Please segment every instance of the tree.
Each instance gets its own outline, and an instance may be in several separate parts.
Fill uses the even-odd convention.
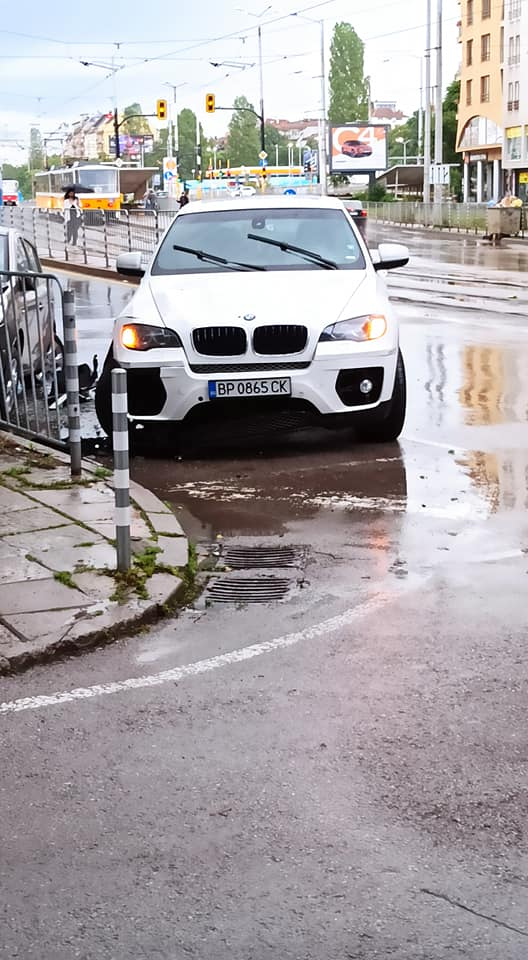
[[[418,111],[416,111],[405,123],[390,129],[388,139],[389,159],[399,163],[403,162],[403,156],[406,155],[410,162],[415,162],[419,152],[418,139]],[[404,149],[404,144],[398,141],[406,141],[405,152]]]
[[[460,96],[460,80],[454,79],[447,89],[443,103],[443,116],[442,120],[443,130],[443,163],[460,163],[460,155],[456,150],[457,118],[457,113]]]
[[[43,169],[44,161],[44,155],[42,137],[40,129],[37,127],[32,127],[30,131],[30,148],[29,152],[30,160],[30,166],[33,171],[39,171]]]
[[[189,108],[184,108],[178,115],[178,150],[180,179],[187,180],[192,178],[192,171],[197,169],[197,149],[196,145],[197,135],[197,118],[195,113]],[[206,159],[204,155],[205,147],[202,130],[200,125],[200,145],[201,167],[202,171],[207,166]]]
[[[364,44],[350,23],[340,22],[335,26],[331,45],[329,83],[330,94],[329,119],[334,124],[368,120],[369,112],[369,83],[364,74]]]
[[[152,132],[146,118],[142,116],[134,116],[135,115],[144,113],[141,106],[138,102],[131,104],[124,109],[123,113],[123,117],[133,116],[135,119],[123,123],[120,129],[123,133],[131,135],[151,135]]]
[[[289,141],[287,136],[270,124],[265,124],[265,148],[268,155],[267,165],[275,165],[277,154],[276,147],[278,147],[278,164],[284,166],[288,164],[288,145]]]
[[[234,101],[234,111],[228,128],[227,147],[227,153],[230,165],[235,166],[243,165],[248,166],[257,165],[260,146],[259,132],[256,114],[249,112],[255,109],[245,96],[237,96]]]

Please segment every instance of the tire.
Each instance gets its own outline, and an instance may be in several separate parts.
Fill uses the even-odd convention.
[[[112,439],[112,404],[111,381],[111,371],[119,366],[114,359],[111,347],[104,361],[103,369],[97,383],[95,393],[95,408],[98,420],[102,428],[110,439]]]
[[[406,376],[404,363],[401,351],[398,351],[398,355],[393,393],[391,399],[383,405],[382,410],[372,414],[365,415],[360,421],[357,428],[357,433],[360,439],[366,442],[379,443],[386,443],[395,441],[400,435],[404,425],[406,410]]]
[[[3,389],[1,389],[2,384],[0,382],[0,418],[7,421],[11,421],[16,407],[15,397],[18,398],[22,390],[22,374],[16,344],[11,345],[11,365],[6,350],[1,357],[3,376]]]

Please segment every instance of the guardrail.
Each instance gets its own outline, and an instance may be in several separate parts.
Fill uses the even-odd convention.
[[[0,427],[31,439],[42,440],[60,449],[70,450],[73,476],[80,474],[79,386],[77,372],[77,341],[73,293],[63,291],[57,278],[52,274],[1,270],[0,279]]]
[[[388,223],[419,228],[438,228],[456,232],[479,234],[486,232],[486,204],[443,202],[445,203],[423,203],[419,201],[393,201],[389,202],[369,202],[365,204],[370,221]]]

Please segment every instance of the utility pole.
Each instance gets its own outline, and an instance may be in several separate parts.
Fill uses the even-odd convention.
[[[322,196],[326,195],[327,191],[327,159],[326,144],[327,134],[326,111],[326,89],[325,66],[325,44],[324,21],[320,20],[320,51],[321,73],[321,132],[319,146],[319,177]]]
[[[262,43],[262,33],[260,23],[258,29],[258,40],[259,62],[260,84],[260,132],[261,150],[265,152],[265,128],[264,105],[264,95],[263,72]]]
[[[435,114],[435,131],[434,158],[436,173],[434,188],[434,199],[435,203],[441,203],[443,194],[443,186],[440,180],[440,167],[443,161],[443,113],[442,90],[442,0],[437,0],[437,37],[436,60],[436,91]]]
[[[424,134],[423,195],[423,202],[429,202],[430,198],[430,169],[431,147],[431,0],[426,0],[426,32],[425,55],[425,111]]]

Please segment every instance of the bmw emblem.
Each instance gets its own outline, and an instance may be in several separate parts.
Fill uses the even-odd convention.
[[[250,322],[256,319],[256,315],[252,313],[248,313],[243,316],[244,321]]]

